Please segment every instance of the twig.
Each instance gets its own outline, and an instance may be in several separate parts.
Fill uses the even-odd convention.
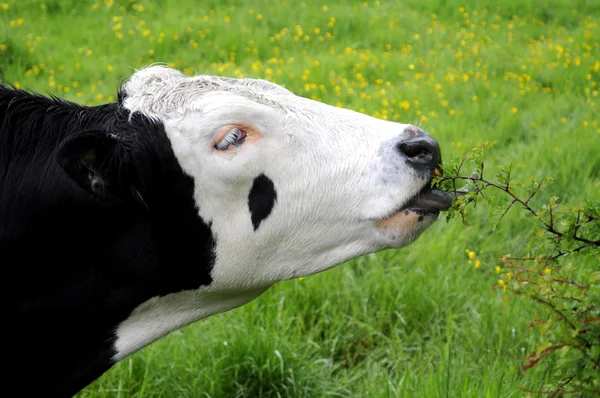
[[[543,304],[544,304],[549,307],[563,319],[573,330],[577,330],[577,327],[559,310],[551,303],[541,298],[531,294],[530,298]],[[514,292],[517,293],[519,292]]]
[[[500,217],[500,221],[503,218],[514,204],[517,201],[513,199],[509,205],[507,207]]]
[[[554,228],[554,217],[551,206],[549,209],[550,222],[549,223],[541,219],[538,214],[529,204],[529,202],[541,185],[541,183],[538,184],[538,187],[530,197],[525,201],[516,196],[510,189],[509,185],[503,186],[484,179],[480,177],[454,176],[456,177],[446,177],[441,179],[441,181],[452,179],[455,192],[456,192],[455,180],[460,180],[479,181],[484,183],[488,187],[494,187],[508,194],[513,200],[503,215],[513,206],[515,202],[520,204],[535,217],[536,217],[543,226],[546,231],[555,235],[561,240],[566,234],[557,230]],[[594,241],[574,235],[573,234],[572,239],[589,245],[600,246],[600,240]],[[480,193],[483,189],[478,189],[475,194]],[[464,158],[460,165],[459,170],[463,166]]]
[[[524,202],[528,204],[530,201],[538,192],[543,183],[543,181],[540,181],[537,186],[534,191],[533,191],[529,197],[529,198]]]
[[[566,346],[568,346],[568,344],[560,344],[555,346],[551,346],[543,350],[540,354],[535,357],[533,355],[528,358],[528,360],[527,364],[523,365],[520,369],[525,370],[532,368],[533,367],[543,359],[547,356],[554,351],[562,348]]]
[[[560,394],[561,394],[561,392],[567,384],[568,385],[575,377],[575,375],[570,376],[565,382],[561,383],[561,384],[555,392],[551,394],[551,397],[555,397]]]

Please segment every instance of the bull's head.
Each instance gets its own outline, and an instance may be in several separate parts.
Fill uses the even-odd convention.
[[[211,283],[185,295],[155,299],[125,321],[118,330],[118,359],[171,330],[205,316],[234,307],[254,298],[276,282],[313,274],[360,255],[388,248],[400,248],[412,242],[435,221],[440,211],[449,208],[450,196],[428,188],[432,175],[441,162],[440,148],[434,139],[416,126],[385,121],[297,96],[280,86],[263,80],[222,78],[209,76],[186,77],[181,72],[160,66],[154,66],[136,72],[123,87],[120,104],[132,114],[139,113],[162,124],[179,165],[194,181],[194,199],[198,215],[211,230],[214,241],[214,263],[211,270]],[[198,250],[206,248],[205,242],[198,242]]]
[[[432,174],[441,161],[439,146],[433,138],[415,126],[385,121],[297,96],[280,86],[263,80],[222,78],[207,76],[186,77],[177,71],[161,67],[150,67],[133,75],[124,88],[124,107],[163,121],[175,153],[186,173],[193,177],[196,185],[195,197],[200,217],[211,224],[216,240],[216,262],[213,273],[214,283],[233,288],[264,285],[321,271],[359,255],[391,247],[397,248],[412,243],[437,217],[439,211],[449,207],[448,197],[428,189]]]

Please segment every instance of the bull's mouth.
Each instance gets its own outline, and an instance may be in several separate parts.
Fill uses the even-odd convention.
[[[457,196],[451,193],[433,189],[427,184],[424,188],[392,214],[376,222],[375,227],[383,233],[388,240],[386,244],[395,247],[401,247],[415,240],[419,235],[437,219],[441,211],[449,210]]]
[[[451,193],[429,188],[428,185],[418,193],[407,203],[403,207],[399,209],[399,212],[404,211],[413,211],[425,215],[431,215],[437,217],[441,211],[447,210],[451,207],[452,203],[456,198],[456,195]]]

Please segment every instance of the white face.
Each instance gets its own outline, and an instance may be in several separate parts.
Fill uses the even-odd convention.
[[[415,240],[436,218],[437,213],[407,205],[428,183],[439,161],[439,151],[434,140],[413,126],[388,122],[300,97],[267,81],[227,79],[207,76],[186,77],[178,71],[155,66],[136,72],[124,87],[126,108],[162,121],[181,166],[195,181],[195,196],[200,216],[211,228],[216,239],[216,261],[213,268],[211,290],[224,292],[249,290],[269,286],[278,281],[309,275],[326,269],[359,255],[387,248],[404,246]],[[249,196],[255,182],[262,174],[258,181],[273,185],[276,198],[271,207],[267,189],[265,205],[260,195],[251,201],[263,207],[261,214],[252,214]]]

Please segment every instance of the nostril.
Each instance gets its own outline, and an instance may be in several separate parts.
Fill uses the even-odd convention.
[[[398,143],[398,149],[407,156],[407,158],[421,162],[428,162],[432,160],[434,156],[431,149],[431,145],[424,143]]]
[[[438,166],[441,161],[441,156],[439,147],[436,141],[432,139],[419,138],[401,142],[397,144],[397,150],[406,157],[407,160],[416,167],[428,167],[433,169]]]

